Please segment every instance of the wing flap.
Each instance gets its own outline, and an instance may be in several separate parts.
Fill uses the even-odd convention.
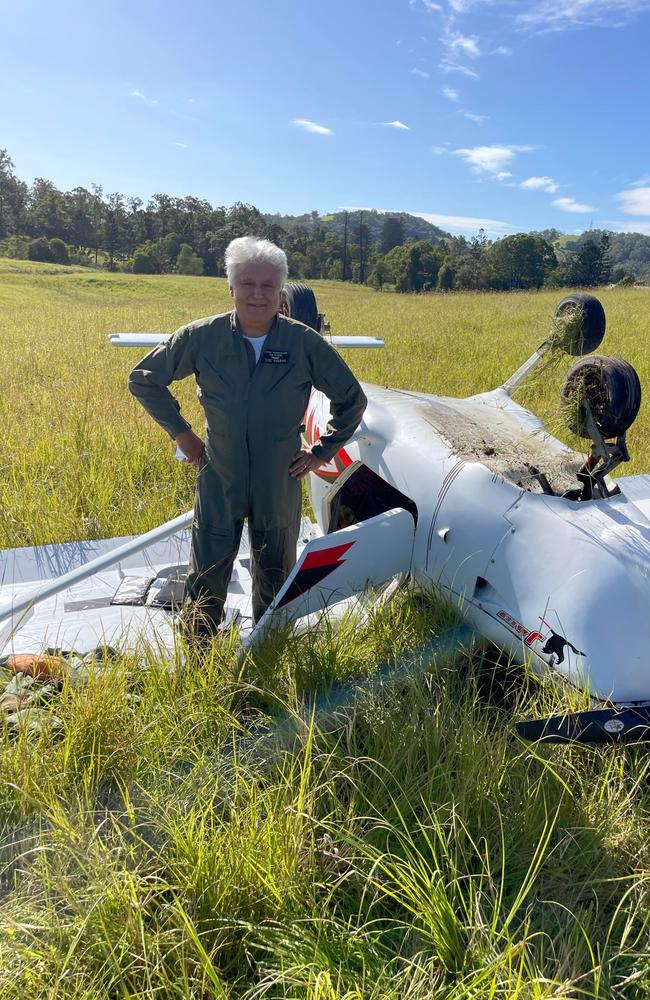
[[[367,520],[315,539],[306,545],[285,583],[250,635],[247,645],[252,645],[268,630],[311,614],[320,612],[370,588],[383,584],[398,574],[410,572],[415,528],[413,515],[402,508],[396,508]]]

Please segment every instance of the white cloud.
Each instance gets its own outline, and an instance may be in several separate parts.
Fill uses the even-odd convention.
[[[174,146],[185,149],[189,147],[186,143],[179,141],[173,141],[171,144]]]
[[[138,89],[134,89],[129,93],[129,97],[130,96],[143,101],[146,104],[150,106],[155,106],[159,103],[157,99],[153,99],[148,97],[142,92]]]
[[[462,110],[458,113],[466,118],[471,121],[478,124],[482,124],[484,121],[488,120],[489,116],[482,114],[477,114],[473,112],[465,110]]]
[[[616,200],[620,203],[622,211],[631,215],[650,215],[650,187],[646,186],[639,186],[620,193],[616,196]]]
[[[396,129],[401,130],[410,130],[409,126],[398,120],[393,120],[395,121],[384,122],[380,124]]]
[[[516,22],[525,28],[555,31],[576,27],[604,24],[612,26],[619,26],[628,21],[636,14],[648,9],[647,0],[537,0],[530,9],[516,16]]]
[[[650,236],[650,222],[637,220],[613,221],[604,220],[601,224],[602,226],[617,232],[634,233],[638,233]]]
[[[408,211],[407,214],[423,219],[452,234],[475,235],[482,228],[488,237],[497,238],[516,231],[516,227],[506,222],[487,218],[458,216],[416,211]],[[338,206],[336,211],[370,211],[375,210],[382,213],[392,214],[407,210],[401,209],[388,209],[371,206]]]
[[[628,185],[631,188],[636,188],[648,186],[650,183],[650,174],[643,174],[642,177]]]
[[[496,176],[503,174],[518,152],[532,152],[532,146],[513,145],[502,146],[498,145],[488,146],[484,145],[471,148],[462,148],[454,150],[454,154],[459,156],[463,159],[478,173],[485,173]]]
[[[572,198],[568,197],[562,197],[552,201],[552,205],[566,212],[573,213],[589,213],[595,210],[593,207],[579,202]]]
[[[458,13],[465,13],[472,7],[476,6],[481,3],[492,3],[496,0],[449,0],[449,7],[454,11]]]
[[[458,91],[450,87],[446,86],[442,89],[441,93],[444,97],[451,101],[458,101],[460,96]]]
[[[509,47],[505,46],[499,46],[490,53],[493,55],[504,56],[508,56],[512,55],[512,51]]]
[[[322,135],[332,135],[333,131],[327,127],[306,119],[292,119],[292,124],[302,128],[311,133]]]
[[[196,100],[195,99],[190,97],[191,98],[187,98],[187,103],[191,104],[195,104],[196,102]]]
[[[435,155],[443,155],[449,152],[448,148],[444,146],[437,145],[432,147],[432,150]]]
[[[529,190],[538,190],[550,193],[555,193],[558,189],[559,185],[554,179],[547,176],[532,176],[520,183],[520,187]]]
[[[451,62],[443,61],[438,68],[444,73],[457,73],[473,79],[479,79],[479,74],[470,68]]]
[[[513,176],[511,172],[507,171],[500,171],[495,175],[495,179],[501,181],[505,181]]]
[[[417,76],[423,79],[429,79],[431,74],[416,67],[411,70],[412,74]]]
[[[442,5],[432,0],[409,0],[409,5],[412,7],[416,7],[420,3],[427,11],[431,12],[442,13],[443,9]]]
[[[455,54],[461,53],[465,57],[473,59],[478,58],[481,54],[476,36],[467,36],[457,32],[447,36],[442,40],[448,49]]]
[[[467,235],[475,234],[482,228],[487,236],[496,238],[515,231],[515,227],[505,222],[488,218],[456,216],[422,212],[412,212],[411,214],[424,219],[445,230],[454,233],[461,233]]]

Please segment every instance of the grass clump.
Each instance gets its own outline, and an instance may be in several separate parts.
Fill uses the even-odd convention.
[[[225,642],[176,672],[153,663],[139,673],[127,662],[58,707],[64,732],[4,738],[0,923],[0,987],[3,997],[371,997],[382,998],[637,997],[646,982],[650,859],[646,834],[648,761],[640,750],[523,747],[513,735],[512,720],[558,708],[558,690],[476,649],[451,655],[440,641],[450,626],[447,610],[406,593],[353,628],[331,626],[313,637],[334,669],[289,680],[285,668],[267,689],[268,647],[241,669]],[[285,665],[302,661],[303,637],[288,636],[274,648]],[[95,732],[95,743],[80,738],[84,729]]]

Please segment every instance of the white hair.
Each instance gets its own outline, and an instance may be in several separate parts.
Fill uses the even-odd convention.
[[[269,264],[276,268],[280,274],[280,284],[284,284],[288,275],[288,264],[285,252],[271,241],[250,236],[233,239],[225,250],[225,262],[226,272],[229,284],[233,285],[236,266],[251,262],[261,262]]]

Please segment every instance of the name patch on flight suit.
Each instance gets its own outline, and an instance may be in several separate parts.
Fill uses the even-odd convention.
[[[265,350],[262,355],[261,362],[267,364],[287,364],[289,359],[289,352],[282,350]]]

